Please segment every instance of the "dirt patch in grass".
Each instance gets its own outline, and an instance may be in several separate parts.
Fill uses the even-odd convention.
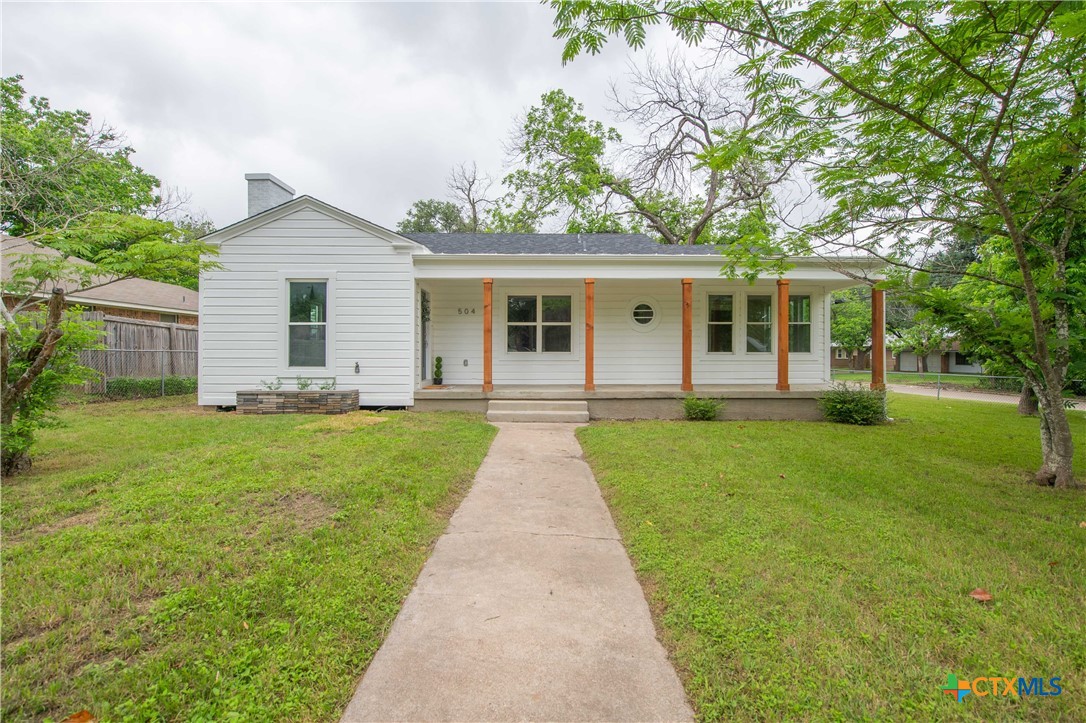
[[[337,508],[319,497],[310,493],[298,493],[284,496],[275,500],[273,506],[275,513],[281,517],[293,522],[297,529],[302,532],[309,532],[322,526],[330,520]]]
[[[298,428],[309,430],[325,432],[347,432],[364,427],[376,425],[388,421],[388,417],[381,416],[368,412],[359,411],[340,415],[328,415],[316,421],[302,425]]]
[[[97,507],[92,509],[78,513],[54,522],[41,524],[31,529],[34,534],[49,534],[73,527],[78,526],[89,526],[97,523],[101,516],[101,512]]]

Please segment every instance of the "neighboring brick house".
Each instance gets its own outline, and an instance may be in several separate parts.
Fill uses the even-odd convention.
[[[831,369],[846,369],[863,370],[871,368],[870,351],[849,350],[834,343],[831,347]],[[885,350],[885,369],[896,369],[897,362],[893,353],[889,348]]]
[[[80,306],[89,311],[101,312],[108,316],[132,318],[148,321],[174,323],[197,326],[199,317],[199,292],[181,286],[143,279],[132,278],[112,282],[85,291],[70,293],[67,298],[70,306]],[[29,254],[58,255],[58,251],[15,237],[3,236],[0,240],[2,246],[3,276],[5,282],[11,277],[12,261],[19,256]],[[13,299],[5,297],[4,301],[9,309],[15,304]],[[43,299],[48,291],[41,293]]]

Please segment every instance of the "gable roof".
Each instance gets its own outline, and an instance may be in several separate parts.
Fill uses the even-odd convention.
[[[201,239],[216,246],[232,238],[303,209],[314,209],[353,227],[357,228],[388,242],[396,249],[424,249],[418,243],[406,237],[367,220],[307,195],[303,195],[212,232]]]
[[[460,255],[617,255],[714,256],[720,252],[714,245],[669,245],[660,243],[643,234],[591,233],[587,234],[461,233],[407,233],[401,235],[424,246],[435,254]]]
[[[131,278],[106,283],[95,288],[71,293],[68,298],[73,302],[178,313],[197,316],[199,308],[198,292],[184,287],[140,278]],[[18,257],[26,255],[41,255],[55,257],[62,255],[54,249],[31,242],[26,239],[4,235],[0,239],[0,250],[3,262],[2,278],[6,282],[12,278],[12,262]],[[84,260],[73,257],[69,260],[74,264],[92,266]],[[106,281],[110,276],[95,277],[95,283]]]

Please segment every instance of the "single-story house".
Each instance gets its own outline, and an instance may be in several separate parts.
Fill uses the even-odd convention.
[[[836,369],[866,370],[871,368],[871,356],[870,349],[863,350],[847,349],[839,345],[831,344],[831,368]],[[885,349],[885,369],[895,368],[896,362],[893,352],[889,349]]]
[[[108,316],[131,318],[146,321],[170,323],[197,326],[199,319],[199,292],[181,286],[138,278],[129,278],[110,282],[82,291],[74,291],[67,295],[68,306],[81,306],[85,311],[100,312]],[[4,283],[12,278],[13,264],[18,264],[22,255],[60,256],[58,251],[23,238],[1,235],[0,240]],[[14,299],[4,296],[9,310],[14,305]],[[44,300],[50,290],[46,289],[36,294]],[[82,260],[73,258],[72,263],[85,264]],[[94,282],[109,281],[106,276]]]
[[[528,406],[532,400],[581,403],[593,417],[672,417],[681,415],[681,399],[688,394],[726,398],[729,415],[748,418],[817,417],[816,398],[830,381],[830,292],[859,283],[841,267],[872,276],[881,266],[875,259],[795,258],[784,278],[766,277],[751,283],[721,277],[721,258],[712,246],[664,246],[641,234],[399,234],[309,196],[294,197],[294,190],[271,174],[248,174],[249,217],[204,237],[218,248],[220,268],[201,275],[199,404],[235,406],[238,392],[282,382],[287,390],[301,381],[358,390],[361,406],[485,410],[496,401]],[[876,349],[883,351],[883,294],[873,294]],[[433,384],[436,358],[443,359],[442,385]],[[883,382],[880,366],[873,383]]]
[[[930,352],[924,360],[912,350],[903,350],[896,356],[896,363],[893,367],[896,371],[913,372],[925,371],[952,374],[985,374],[984,370],[980,362],[975,358],[961,351],[959,342],[953,340],[942,349]]]

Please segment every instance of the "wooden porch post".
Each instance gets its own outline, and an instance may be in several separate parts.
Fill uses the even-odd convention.
[[[871,388],[875,390],[885,389],[885,319],[884,290],[873,288],[871,300],[872,330]]]
[[[692,376],[692,278],[685,278],[681,280],[682,286],[682,378],[681,391],[693,391]]]
[[[781,391],[790,391],[789,376],[789,295],[790,281],[786,279],[777,279],[777,379],[776,390]]]
[[[584,391],[595,391],[594,376],[594,312],[595,280],[591,278],[585,278],[585,372]]]
[[[493,350],[493,324],[492,320],[493,310],[492,298],[493,294],[493,279],[484,277],[483,282],[483,377],[482,392],[493,392],[492,362]]]

